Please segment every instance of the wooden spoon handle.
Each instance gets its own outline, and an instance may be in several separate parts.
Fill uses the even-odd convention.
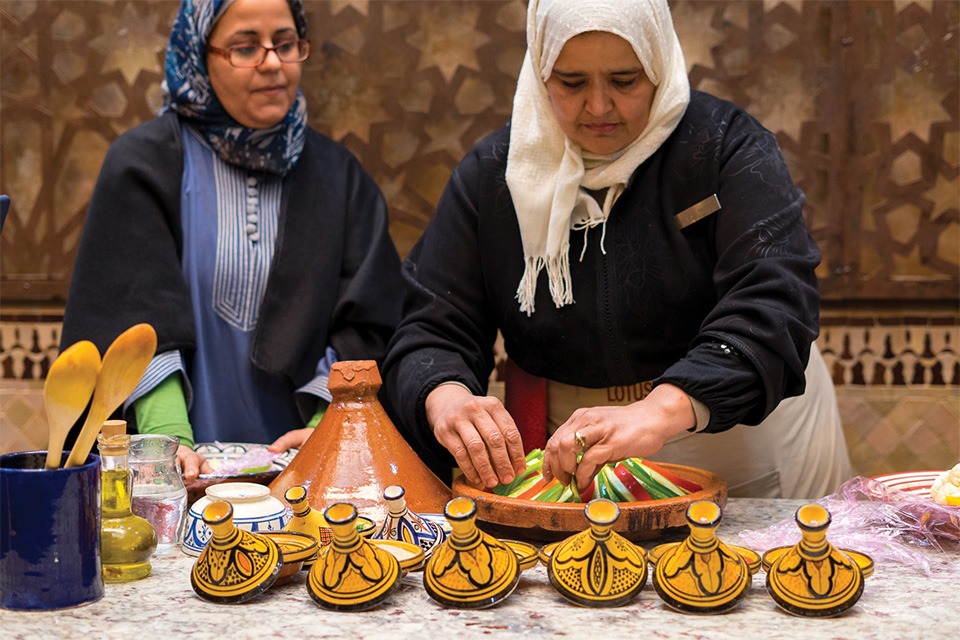
[[[102,401],[98,402],[97,394],[99,390],[95,390],[93,402],[77,438],[63,467],[68,468],[78,466],[85,462],[92,448],[93,443],[103,424],[113,410],[107,410],[106,406]]]

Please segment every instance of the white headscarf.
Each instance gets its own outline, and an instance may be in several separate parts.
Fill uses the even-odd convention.
[[[613,205],[637,167],[655,152],[677,126],[689,101],[689,85],[683,56],[666,0],[530,0],[527,21],[527,51],[521,68],[513,106],[506,179],[516,209],[524,252],[525,270],[517,291],[521,311],[532,315],[539,271],[546,267],[551,295],[557,307],[573,303],[569,262],[569,231],[605,224]],[[564,135],[555,117],[545,85],[563,45],[572,37],[593,30],[613,33],[631,44],[645,72],[656,87],[648,123],[640,136],[624,149],[606,158],[587,154],[588,170],[584,166],[584,152]],[[584,189],[607,190],[602,208]]]

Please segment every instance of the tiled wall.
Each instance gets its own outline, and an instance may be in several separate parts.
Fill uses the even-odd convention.
[[[960,461],[960,326],[957,316],[930,316],[920,324],[907,324],[887,316],[864,314],[858,316],[824,317],[821,335],[818,342],[834,380],[848,444],[856,473],[874,475],[896,471],[949,468]],[[53,313],[45,316],[17,316],[9,313],[0,320],[0,365],[4,374],[0,384],[0,452],[46,447],[46,431],[42,402],[43,377],[57,353],[60,326]]]
[[[949,468],[960,462],[960,329],[956,315],[928,314],[923,320],[878,314],[861,313],[821,317],[822,327],[818,343],[834,379],[847,441],[855,471],[864,475],[875,475],[897,471]]]

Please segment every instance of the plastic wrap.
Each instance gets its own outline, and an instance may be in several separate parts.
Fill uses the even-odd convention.
[[[960,508],[941,505],[926,497],[893,489],[868,478],[858,476],[847,481],[834,493],[816,501],[830,512],[832,520],[826,537],[835,547],[851,549],[871,556],[879,567],[884,562],[895,562],[911,566],[927,575],[960,575]],[[796,544],[800,538],[800,532],[793,515],[761,530],[740,532],[739,537],[745,545],[761,552],[777,547]]]
[[[271,452],[265,447],[252,447],[244,453],[234,458],[219,460],[213,459],[208,461],[214,470],[203,477],[224,477],[264,472],[270,469],[272,464],[281,454]]]

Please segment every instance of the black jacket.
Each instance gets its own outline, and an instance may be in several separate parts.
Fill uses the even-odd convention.
[[[462,381],[476,394],[484,394],[493,364],[492,345],[500,329],[508,356],[529,373],[568,384],[596,388],[653,380],[673,383],[711,408],[709,431],[721,431],[740,423],[757,424],[786,397],[802,394],[809,348],[818,333],[819,296],[815,269],[821,256],[802,219],[803,195],[793,183],[774,136],[736,105],[695,91],[682,121],[660,149],[638,168],[610,214],[602,253],[600,227],[590,231],[584,260],[580,261],[584,232],[571,232],[570,259],[574,304],[557,309],[551,301],[545,272],[540,274],[533,316],[521,313],[515,295],[525,265],[515,211],[505,179],[509,124],[482,140],[455,169],[431,224],[402,267],[407,290],[404,315],[384,362],[385,401],[395,421],[427,459],[450,461],[427,426],[423,406],[426,395],[442,380]],[[716,193],[721,210],[681,230],[673,216]]]

